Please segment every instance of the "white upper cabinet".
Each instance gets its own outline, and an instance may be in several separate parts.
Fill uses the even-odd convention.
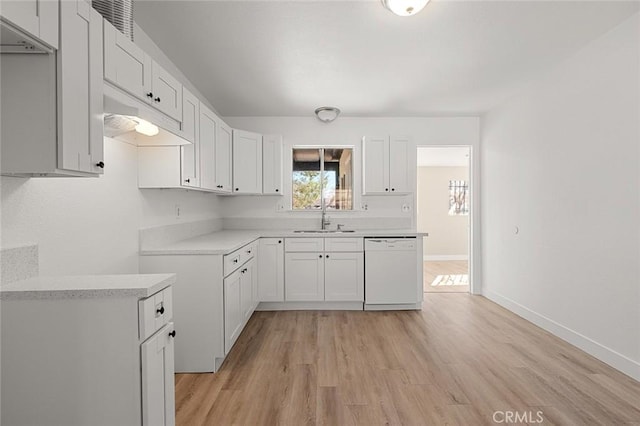
[[[56,54],[3,54],[1,62],[2,88],[1,104],[2,174],[26,176],[96,176],[102,173],[105,166],[103,154],[103,121],[102,18],[91,6],[88,0],[75,0],[60,2],[60,20],[59,49]]]
[[[199,126],[199,121],[200,103],[197,97],[186,89],[183,90],[182,113],[183,119],[181,125],[181,132],[183,137],[192,143],[181,146],[181,185],[189,187],[199,187],[200,167]]]
[[[282,169],[283,159],[283,143],[282,136],[278,135],[263,135],[263,194],[269,194],[282,195],[283,177]]]
[[[112,24],[105,20],[104,23],[104,78],[130,94],[142,100],[150,99],[149,93],[153,96],[151,89],[151,77],[152,59],[139,47],[132,41],[114,27]]]
[[[153,60],[151,70],[151,96],[148,97],[156,108],[178,121],[182,121],[182,92],[183,88],[181,83],[157,63]]]
[[[182,121],[182,84],[133,42],[120,32],[111,24],[105,20],[104,25],[104,78],[118,87],[139,99],[143,100],[168,116],[180,122]]]
[[[102,17],[91,6],[88,0],[65,1],[60,2],[60,48],[58,55],[59,103],[63,106],[59,117],[63,144],[59,145],[59,166],[63,169],[94,173],[101,173],[104,167],[103,146],[103,108],[102,104],[103,88]],[[79,73],[78,70],[87,70]]]
[[[412,186],[410,182],[410,174],[411,166],[410,161],[416,163],[415,155],[411,155],[412,144],[410,139],[406,137],[397,137],[391,136],[389,146],[389,186],[391,192],[407,193],[411,191]]]
[[[3,0],[0,3],[0,16],[5,20],[9,22],[19,29],[55,49],[59,47],[58,39],[59,33],[59,2],[56,0]]]
[[[233,130],[233,192],[240,194],[262,194],[262,135],[255,133],[234,129]]]
[[[209,108],[202,104],[200,105],[199,124],[200,165],[200,188],[211,190],[216,190],[215,175],[215,147],[217,130],[218,118]]]
[[[410,174],[411,166],[410,162],[412,145],[410,139],[405,137],[394,137],[385,136],[381,137],[363,137],[363,194],[367,195],[376,194],[383,194],[406,193],[411,192]]]
[[[220,192],[231,193],[232,191],[232,129],[220,119],[218,119],[217,134],[215,145],[215,152],[214,156],[215,166],[215,189]]]

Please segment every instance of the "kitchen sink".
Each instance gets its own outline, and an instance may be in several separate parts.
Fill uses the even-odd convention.
[[[333,233],[352,233],[356,231],[354,230],[295,230],[294,233],[309,233],[313,234],[314,233],[322,234]]]

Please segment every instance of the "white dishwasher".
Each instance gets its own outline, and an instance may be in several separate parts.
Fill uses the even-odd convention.
[[[422,295],[422,283],[418,281],[419,276],[421,281],[422,273],[418,271],[418,250],[421,256],[421,243],[414,237],[410,237],[388,238],[365,238],[365,310],[406,309],[421,309]]]

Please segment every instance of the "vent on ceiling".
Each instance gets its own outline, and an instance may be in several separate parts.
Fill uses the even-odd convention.
[[[96,10],[108,21],[128,38],[133,41],[134,37],[133,30],[133,0],[92,0],[92,7]]]

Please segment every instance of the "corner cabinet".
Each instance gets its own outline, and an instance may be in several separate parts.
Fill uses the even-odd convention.
[[[233,129],[233,192],[239,194],[262,194],[262,168],[263,164],[262,149],[262,135],[255,133]]]
[[[381,136],[379,137],[363,137],[363,195],[382,194],[405,194],[413,191],[409,172],[413,166],[409,162],[416,156],[412,154],[413,146],[409,137]]]
[[[187,187],[200,187],[200,156],[199,133],[199,125],[200,103],[197,97],[187,90],[185,88],[182,93],[183,98],[182,103],[182,114],[181,133],[183,137],[192,143],[180,147],[180,165],[181,169],[180,176],[180,185]]]
[[[232,193],[232,129],[228,125],[218,118],[217,134],[216,135],[214,160],[215,176],[215,187],[216,191],[226,193]]]
[[[103,99],[102,18],[91,6],[88,0],[74,0],[59,2],[59,50],[50,54],[3,54],[1,62],[2,93],[1,102],[2,174],[22,176],[96,176],[102,173],[105,166],[103,154]]]

